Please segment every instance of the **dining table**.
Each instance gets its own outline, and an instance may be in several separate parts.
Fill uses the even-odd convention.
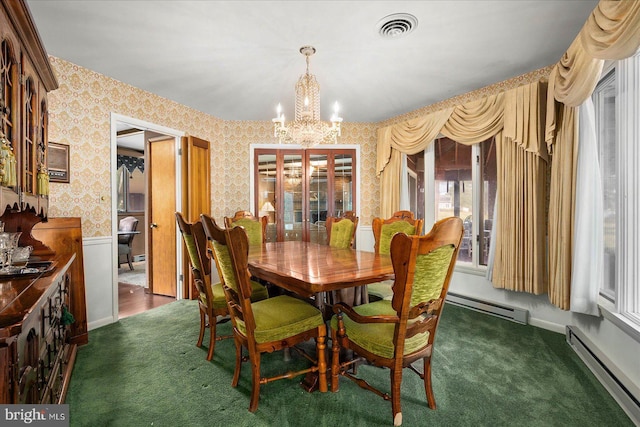
[[[329,315],[326,309],[326,296],[329,292],[348,290],[359,286],[394,278],[390,255],[346,248],[337,248],[324,244],[300,241],[268,242],[262,245],[252,246],[249,251],[248,267],[251,275],[303,297],[315,299],[316,306],[322,310],[325,315]]]

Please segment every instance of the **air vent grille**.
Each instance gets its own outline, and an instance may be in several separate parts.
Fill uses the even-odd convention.
[[[380,20],[377,25],[377,30],[380,35],[385,38],[396,38],[407,34],[414,30],[418,23],[418,21],[416,17],[410,14],[404,13],[395,13],[397,14],[392,14],[385,17]]]

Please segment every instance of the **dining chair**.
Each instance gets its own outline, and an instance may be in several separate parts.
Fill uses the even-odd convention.
[[[131,215],[120,220],[118,230],[120,232],[127,232],[118,235],[118,264],[119,268],[123,262],[120,257],[125,257],[127,263],[128,263],[130,270],[134,270],[132,262],[133,261],[132,248],[132,244],[139,220]]]
[[[207,235],[212,239],[213,250],[224,277],[223,287],[227,301],[233,326],[234,341],[236,348],[236,363],[231,386],[238,387],[243,359],[243,349],[247,349],[251,370],[252,384],[249,411],[254,413],[259,405],[260,385],[276,380],[311,373],[318,373],[319,391],[326,392],[328,388],[326,374],[326,326],[321,312],[310,304],[297,298],[285,295],[278,296],[252,303],[253,289],[250,282],[248,267],[249,239],[243,227],[221,229],[213,222],[204,223]],[[311,367],[297,371],[269,377],[262,377],[261,368],[261,353],[267,353],[291,347],[313,363]],[[316,360],[296,346],[313,338],[316,340]]]
[[[390,243],[394,234],[400,232],[410,235],[421,235],[424,220],[420,219],[415,219],[411,211],[402,210],[395,212],[389,219],[384,219],[377,217],[372,220],[372,228],[375,242],[374,249],[375,253],[390,254]],[[392,295],[391,286],[393,281],[383,281],[367,285],[368,296],[373,299],[390,299]]]
[[[339,377],[345,377],[354,381],[363,388],[391,401],[394,426],[402,425],[400,390],[404,368],[409,368],[423,379],[428,406],[432,409],[436,408],[431,378],[431,359],[437,327],[440,319],[463,232],[462,221],[457,216],[437,221],[431,230],[426,236],[409,236],[404,233],[397,233],[392,238],[390,250],[395,276],[392,300],[381,300],[354,307],[341,303],[334,305],[333,309],[335,314],[330,321],[332,343],[331,388],[334,393],[339,390]],[[390,368],[391,394],[382,392],[348,369],[362,358],[376,366]],[[340,349],[350,350],[360,357],[340,362]],[[424,368],[422,373],[411,364],[422,358]]]
[[[216,336],[216,328],[218,316],[228,316],[228,310],[221,282],[211,284],[211,273],[210,260],[206,253],[207,242],[202,223],[198,221],[191,223],[186,221],[181,213],[176,212],[175,216],[188,254],[193,278],[198,295],[198,301],[200,316],[200,329],[197,344],[197,348],[202,346],[206,328],[210,329],[210,342],[206,360],[211,361],[214,355],[215,341],[232,337],[231,335],[225,336]]]
[[[237,226],[243,226],[249,237],[250,245],[260,245],[266,241],[266,232],[268,220],[268,216],[257,217],[248,211],[237,211],[233,217],[224,217],[225,227],[229,228]]]
[[[327,233],[327,242],[329,246],[340,248],[352,248],[359,219],[356,217],[327,217],[325,225]]]
[[[353,247],[354,240],[359,218],[354,215],[339,217],[327,217],[326,221],[327,239],[328,246],[345,249]],[[345,302],[351,305],[357,305],[367,301],[367,286],[358,286],[331,292],[327,297],[330,304],[340,301]]]

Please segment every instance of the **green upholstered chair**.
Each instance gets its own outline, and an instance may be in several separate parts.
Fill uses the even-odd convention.
[[[326,221],[327,239],[329,246],[340,248],[352,248],[359,219],[356,217],[349,218],[343,217],[327,217]]]
[[[334,392],[339,389],[339,377],[343,376],[353,380],[363,388],[374,392],[387,400],[391,400],[394,425],[401,425],[402,419],[400,392],[403,368],[409,368],[423,378],[428,406],[433,410],[436,406],[431,381],[431,358],[437,326],[441,315],[463,232],[462,221],[456,217],[439,220],[427,236],[408,236],[401,232],[393,236],[390,247],[395,276],[392,299],[378,301],[354,307],[341,303],[336,304],[333,309],[336,314],[331,319],[332,352],[331,387]],[[349,370],[352,364],[357,362],[358,358],[340,362],[340,352],[342,348],[351,350],[374,365],[389,368],[391,372],[391,388],[390,395],[375,388]],[[424,369],[421,373],[410,364],[423,359]]]
[[[413,213],[409,211],[397,211],[389,219],[374,218],[372,222],[372,226],[375,242],[374,251],[377,253],[386,254],[390,254],[390,243],[394,234],[400,232],[410,235],[419,235],[422,233],[423,219],[414,219]],[[390,299],[392,296],[391,286],[393,281],[384,281],[367,285],[368,295],[371,299]]]
[[[259,218],[246,211],[237,211],[233,217],[225,217],[224,219],[226,228],[238,226],[244,227],[249,239],[250,245],[260,245],[266,241],[266,229],[269,217],[265,216]]]
[[[210,343],[206,359],[210,361],[213,357],[216,340],[232,337],[230,336],[216,336],[216,327],[218,316],[225,317],[229,314],[221,283],[211,284],[211,265],[206,250],[207,243],[202,224],[198,221],[194,223],[186,222],[181,213],[175,212],[177,223],[182,235],[191,268],[191,275],[197,291],[200,316],[200,328],[197,346],[202,347],[206,327],[210,328]]]
[[[310,304],[297,298],[283,295],[252,303],[253,290],[249,278],[248,265],[249,239],[243,227],[221,229],[212,221],[203,222],[208,237],[212,239],[214,254],[224,277],[224,289],[231,317],[236,348],[236,362],[232,386],[236,387],[239,382],[243,357],[243,349],[247,349],[251,366],[252,385],[249,411],[255,412],[258,406],[260,391],[260,384],[279,379],[315,372],[319,375],[319,391],[327,392],[326,363],[326,326],[321,312]],[[261,376],[260,366],[261,354],[287,348],[295,348],[294,345],[315,338],[317,362],[300,350],[304,356],[313,361],[312,366],[306,369],[266,378]]]

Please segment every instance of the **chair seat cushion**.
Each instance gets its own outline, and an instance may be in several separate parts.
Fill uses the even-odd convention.
[[[372,353],[385,358],[393,358],[395,349],[393,341],[395,328],[396,324],[365,323],[367,324],[356,323],[345,314],[343,316],[346,334],[350,340],[359,346]],[[363,316],[382,315],[395,315],[397,314],[391,305],[391,301],[386,300],[382,300],[371,303],[353,307],[354,311]],[[405,340],[404,356],[419,350],[427,345],[429,334],[428,332],[423,332]],[[337,331],[337,315],[334,315],[331,320],[331,328]]]
[[[324,320],[320,311],[309,303],[293,297],[282,295],[252,303],[252,309],[256,325],[256,329],[254,334],[256,342],[261,343],[281,340],[318,327],[324,324]],[[238,318],[237,323],[238,328],[242,334],[246,334],[246,329],[244,323]]]
[[[393,292],[392,288],[393,284],[393,280],[385,280],[387,281],[378,282],[367,285],[367,291],[370,296],[375,296],[380,299],[391,300],[393,296]]]
[[[225,309],[227,306],[226,300],[223,288],[221,283],[217,283],[212,285],[213,300],[213,309]],[[259,301],[268,298],[268,293],[266,287],[254,281],[251,281],[253,291],[252,296],[252,301]],[[206,295],[200,293],[199,297],[202,302],[206,305]]]

